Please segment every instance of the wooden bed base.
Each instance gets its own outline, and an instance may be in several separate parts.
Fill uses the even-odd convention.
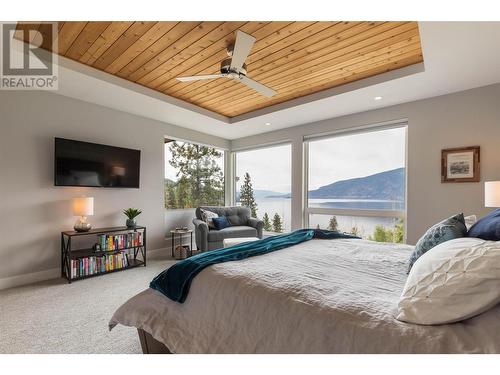
[[[162,343],[153,338],[150,334],[141,329],[137,329],[142,350],[144,354],[172,354],[170,350]]]

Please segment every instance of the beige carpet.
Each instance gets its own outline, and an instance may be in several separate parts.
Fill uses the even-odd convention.
[[[69,284],[62,279],[57,279],[26,286],[0,291],[0,353],[142,353],[136,330],[132,328],[119,326],[109,333],[107,324],[114,311],[130,297],[147,288],[152,278],[174,262],[170,257],[157,257],[148,260],[148,266],[83,280]]]

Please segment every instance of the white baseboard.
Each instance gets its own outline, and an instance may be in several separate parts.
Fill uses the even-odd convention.
[[[39,282],[53,279],[60,278],[60,268],[55,268],[47,270],[31,273],[23,274],[0,279],[0,290],[16,287]],[[166,254],[170,256],[170,248],[161,248],[159,249],[147,250],[147,256],[148,260],[150,257],[154,258],[161,254]]]
[[[61,268],[55,268],[51,269],[37,272],[19,275],[14,276],[0,279],[0,290],[39,282],[56,278],[60,277]]]

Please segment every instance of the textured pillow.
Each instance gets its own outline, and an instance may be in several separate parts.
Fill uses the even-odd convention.
[[[219,215],[211,211],[205,210],[200,208],[200,215],[202,220],[206,222],[210,229],[215,229],[214,222],[213,224],[213,219],[219,217]]]
[[[457,322],[477,315],[493,307],[500,302],[500,242],[487,241],[475,238],[469,238],[465,237],[448,241],[440,244],[417,260],[409,275],[398,305],[398,312],[397,319],[406,322],[429,325]]]
[[[481,218],[469,229],[468,236],[471,237],[475,237],[487,240],[498,241],[500,240],[500,209],[496,209],[485,216]]]
[[[426,232],[418,241],[413,252],[410,257],[408,273],[417,259],[432,248],[441,243],[453,239],[467,236],[467,231],[464,220],[463,214],[461,213],[440,222],[429,228]]]
[[[226,217],[227,216],[219,216],[221,217],[213,218],[212,220],[215,227],[215,229],[220,230],[225,228],[229,226],[229,223]]]

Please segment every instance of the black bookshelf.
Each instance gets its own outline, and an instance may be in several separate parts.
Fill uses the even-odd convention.
[[[68,283],[79,280],[121,271],[141,266],[146,266],[146,227],[141,226],[137,226],[132,229],[125,227],[113,227],[92,229],[86,232],[66,231],[61,232],[61,277],[66,278]],[[71,277],[71,260],[78,260],[93,257],[102,257],[106,255],[112,255],[117,254],[125,252],[131,257],[127,257],[127,266],[106,271],[83,275],[76,277]],[[84,248],[72,249],[72,239],[76,237],[91,236],[95,236],[97,244],[98,236],[103,235],[109,236],[124,235],[138,232],[142,233],[142,243],[135,246],[127,246],[109,250],[105,250],[93,248]]]

